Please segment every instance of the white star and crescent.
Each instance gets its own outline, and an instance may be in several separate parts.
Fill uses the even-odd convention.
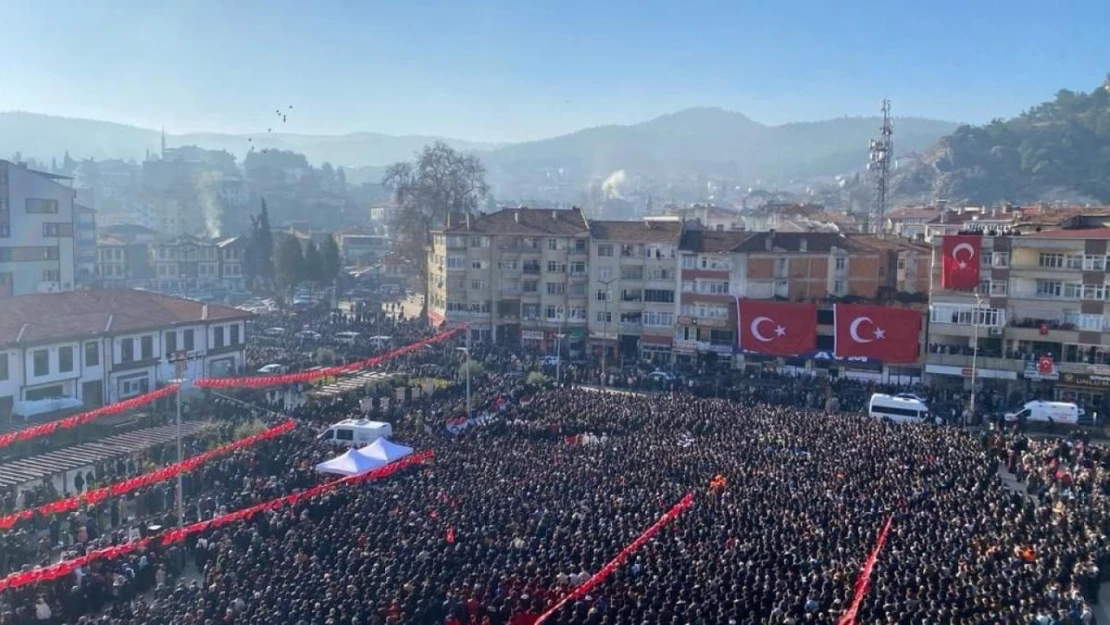
[[[875,325],[871,317],[859,317],[852,321],[849,328],[849,333],[853,341],[863,344],[869,343],[875,340],[880,340],[885,338],[885,330]],[[860,326],[865,322],[871,324],[873,338],[865,338],[859,335]]]
[[[763,342],[769,342],[775,339],[786,335],[786,329],[769,317],[764,316],[760,316],[753,319],[749,327],[751,335],[757,340]],[[761,333],[760,327],[764,322],[776,325],[773,331],[775,336],[769,337]]]
[[[956,261],[960,269],[966,269],[969,261],[971,261],[976,256],[974,247],[969,243],[963,242],[965,243],[960,243],[953,247],[951,254],[952,258]],[[966,250],[968,254],[965,259],[961,259],[959,254],[962,250]]]

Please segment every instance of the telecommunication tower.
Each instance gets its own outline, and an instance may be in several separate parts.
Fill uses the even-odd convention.
[[[893,126],[890,114],[890,103],[889,99],[883,99],[881,105],[882,121],[879,136],[869,141],[869,159],[867,168],[875,180],[875,194],[873,198],[869,219],[869,230],[873,233],[880,233],[885,231],[886,227],[885,218],[891,162],[893,155]]]

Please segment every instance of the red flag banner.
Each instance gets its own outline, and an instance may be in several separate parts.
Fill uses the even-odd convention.
[[[879,556],[887,542],[893,519],[892,515],[888,516],[880,532],[875,545],[864,564],[855,584],[853,600],[848,609],[841,616],[838,625],[855,625],[859,609],[870,587],[871,577]]]
[[[738,303],[738,335],[740,348],[747,351],[780,356],[794,356],[815,349],[817,332],[817,308],[813,305],[742,299]]]
[[[977,289],[980,281],[980,261],[982,242],[982,235],[945,235],[943,241],[942,287],[946,289]]]
[[[434,452],[427,450],[417,452],[364,474],[336,479],[287,496],[271,500],[209,520],[197,522],[179,529],[169,530],[158,539],[149,538],[89,552],[85,555],[71,560],[65,560],[52,565],[27,571],[16,572],[0,579],[0,592],[6,590],[40,582],[57,580],[94,561],[111,559],[146,549],[153,541],[158,540],[165,545],[181,542],[192,535],[248,519],[261,512],[272,510],[323,494],[343,484],[387,477],[406,467],[426,462],[434,457]]]
[[[922,313],[912,309],[870,305],[837,304],[834,308],[835,326],[835,356],[840,357],[863,357],[875,359],[885,363],[906,363],[915,362],[919,356]]]
[[[59,420],[46,423],[1,435],[0,436],[0,449],[19,441],[24,441],[52,434],[60,428],[69,429],[91,422],[103,416],[120,413],[137,408],[177,392],[178,384],[172,384],[160,389],[132,398]]]
[[[296,425],[291,419],[262,432],[226,444],[188,459],[136,477],[113,483],[98,489],[91,489],[80,495],[47,503],[40,506],[0,517],[0,530],[10,530],[18,521],[32,519],[36,513],[45,516],[75,511],[83,504],[98,504],[110,497],[119,497],[125,494],[175,477],[180,474],[192,471],[210,460],[254,445],[262,441],[271,439],[293,430]]]

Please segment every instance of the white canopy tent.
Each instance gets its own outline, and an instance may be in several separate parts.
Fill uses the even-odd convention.
[[[347,476],[362,474],[385,465],[387,462],[362,454],[359,450],[349,449],[343,454],[315,466],[318,472],[335,474]]]
[[[413,448],[394,443],[384,438],[380,438],[370,444],[359,449],[357,453],[383,465],[388,464],[413,453]]]

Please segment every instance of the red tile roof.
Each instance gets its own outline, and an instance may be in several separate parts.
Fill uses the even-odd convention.
[[[590,230],[592,238],[600,240],[617,241],[670,243],[677,243],[683,231],[683,224],[678,221],[660,221],[656,220],[636,221],[615,221],[589,220]]]
[[[578,236],[588,234],[589,228],[580,209],[548,209],[508,208],[489,214],[470,215],[468,224],[465,216],[453,216],[451,225],[443,230],[448,233],[468,233],[498,235],[537,235]]]
[[[75,291],[49,294],[31,294],[0,299],[0,346],[32,345],[78,339],[100,335],[114,335],[158,329],[178,325],[204,322],[242,320],[252,317],[251,313],[233,308],[167,296],[145,291],[125,289]]]

